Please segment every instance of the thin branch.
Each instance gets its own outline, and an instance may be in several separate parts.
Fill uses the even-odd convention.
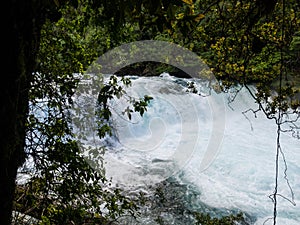
[[[261,110],[259,107],[257,110],[249,109],[247,110],[242,112],[242,113],[247,120],[249,121],[251,129],[252,132],[253,130],[253,128],[251,120],[250,120],[246,114],[250,111],[254,114],[255,118],[257,118],[257,112],[261,111]]]

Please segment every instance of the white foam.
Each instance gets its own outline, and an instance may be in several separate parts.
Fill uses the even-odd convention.
[[[230,106],[226,105],[226,125],[223,138],[219,151],[215,153],[212,163],[203,171],[200,166],[212,136],[213,113],[207,99],[191,94],[186,94],[178,85],[174,85],[175,78],[165,75],[160,78],[139,78],[133,81],[133,87],[131,94],[135,94],[140,97],[146,94],[154,97],[143,119],[134,116],[135,125],[114,117],[119,127],[118,134],[120,143],[115,143],[116,151],[111,149],[106,153],[107,165],[107,172],[118,182],[134,184],[160,181],[180,169],[184,169],[185,179],[197,186],[201,192],[201,201],[214,207],[219,207],[231,209],[236,208],[257,216],[258,220],[255,224],[261,224],[273,214],[273,205],[268,196],[273,193],[274,186],[276,142],[276,128],[274,121],[266,119],[262,113],[257,113],[256,117],[250,111],[246,114],[247,118],[241,113],[249,108],[256,109],[257,105],[246,90],[242,90]],[[292,138],[290,134],[282,134],[281,138],[282,148],[285,154],[288,167],[288,177],[294,194],[296,206],[294,206],[288,201],[278,196],[278,224],[300,224],[300,156],[299,139]],[[290,190],[283,176],[284,165],[281,158],[280,162],[279,193],[290,199],[292,198]],[[224,93],[218,95],[216,101],[229,97]]]

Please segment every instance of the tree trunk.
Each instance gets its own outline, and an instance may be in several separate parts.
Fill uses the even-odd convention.
[[[16,1],[6,1],[2,11],[6,11],[5,23],[8,30],[3,31],[2,42],[4,49],[2,60],[5,70],[2,69],[2,78],[0,82],[0,99],[1,103],[0,110],[0,224],[5,225],[10,224],[14,197],[16,177],[18,168],[22,165],[25,160],[25,151],[24,153],[26,129],[25,125],[28,112],[28,96],[31,78],[34,70],[37,51],[39,43],[39,37],[41,26],[44,22],[41,7],[38,5],[40,1],[14,0]],[[5,74],[3,71],[7,71]]]

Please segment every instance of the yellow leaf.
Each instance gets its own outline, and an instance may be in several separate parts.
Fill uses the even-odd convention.
[[[203,14],[199,14],[193,19],[197,22],[198,22],[206,16]]]
[[[180,0],[183,2],[189,5],[192,5],[193,4],[193,0]]]
[[[183,19],[184,15],[184,13],[180,13],[176,15],[176,19]]]

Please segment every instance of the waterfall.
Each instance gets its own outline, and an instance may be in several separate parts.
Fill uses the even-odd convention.
[[[201,89],[201,81],[197,84],[204,96],[186,92],[188,79],[173,77],[165,74],[159,77],[134,77],[131,88],[126,89],[128,95],[138,98],[147,95],[154,97],[143,117],[134,112],[130,121],[121,113],[129,104],[123,98],[110,101],[113,114],[112,119],[114,130],[114,135],[103,140],[108,146],[105,156],[107,176],[112,177],[114,182],[126,188],[138,187],[157,184],[169,178],[176,178],[181,184],[192,185],[200,194],[196,200],[215,208],[219,208],[231,210],[239,209],[255,217],[255,224],[262,224],[272,215],[273,205],[268,196],[273,193],[274,185],[276,142],[276,126],[273,120],[268,120],[260,111],[255,114],[250,111],[242,113],[249,109],[257,109],[257,105],[246,89],[241,89],[238,94],[229,105],[228,100],[234,94],[230,93],[217,93],[213,90]],[[287,174],[294,194],[296,207],[284,198],[278,197],[278,224],[300,224],[300,156],[299,139],[293,138],[290,133],[283,133],[281,141],[288,168]],[[280,165],[279,188],[279,194],[291,199],[291,192],[284,178],[284,163],[281,157]],[[270,220],[264,224],[271,224]]]

